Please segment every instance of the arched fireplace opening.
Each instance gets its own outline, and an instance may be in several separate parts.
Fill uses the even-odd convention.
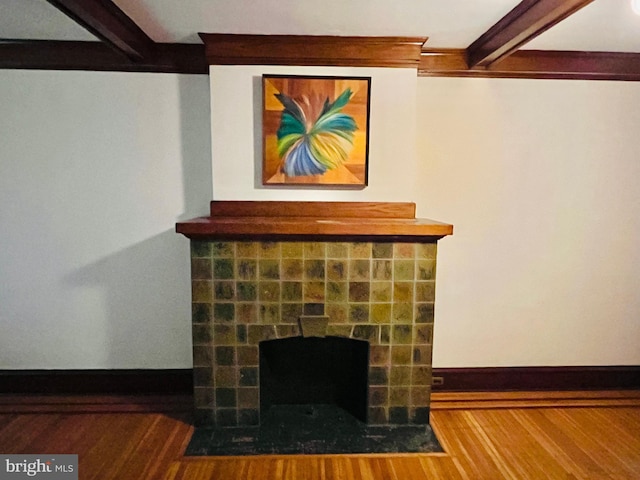
[[[323,338],[311,337],[295,337],[264,341],[259,343],[260,371],[260,409],[262,418],[271,406],[280,405],[333,405],[341,408],[363,422],[367,422],[367,405],[369,350],[369,343],[365,341],[339,337],[328,336]]]

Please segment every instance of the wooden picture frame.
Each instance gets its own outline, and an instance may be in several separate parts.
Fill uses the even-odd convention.
[[[368,152],[370,93],[371,77],[341,77],[262,75],[263,95],[263,148],[262,185],[316,185],[365,187],[368,183]]]

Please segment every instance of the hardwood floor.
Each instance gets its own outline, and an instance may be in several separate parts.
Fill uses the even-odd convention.
[[[0,454],[75,453],[79,455],[80,479],[251,480],[349,480],[353,479],[398,480],[454,479],[602,479],[631,480],[640,479],[640,392],[546,392],[507,394],[433,394],[432,425],[445,450],[443,454],[226,457],[182,457],[192,430],[186,414],[176,411],[176,402],[168,402],[164,413],[139,413],[145,410],[132,399],[103,401],[92,398],[62,400],[43,397],[38,400],[31,398],[0,397]]]

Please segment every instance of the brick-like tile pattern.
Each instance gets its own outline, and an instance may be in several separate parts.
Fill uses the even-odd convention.
[[[191,241],[194,388],[197,423],[226,426],[258,424],[260,415],[259,380],[259,341],[300,335],[299,319],[301,315],[326,315],[329,319],[327,335],[366,340],[370,343],[368,409],[368,424],[428,424],[431,380],[431,364],[435,293],[436,243],[264,242],[209,242]]]

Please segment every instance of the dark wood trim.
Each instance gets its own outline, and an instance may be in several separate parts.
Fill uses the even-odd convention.
[[[328,36],[274,35],[244,35],[199,33],[205,45],[208,63],[212,65],[280,65],[380,67],[410,67],[417,68],[420,58],[420,50],[428,37],[350,37]]]
[[[523,45],[593,1],[593,0],[524,0],[476,40],[466,49],[467,62],[471,67],[482,66],[486,67],[495,63],[514,52]]]
[[[640,389],[640,366],[572,366],[568,367],[498,367],[476,368],[433,368],[434,381],[433,392],[458,391],[470,392],[483,391],[561,391],[584,390],[613,390]]]
[[[191,395],[193,391],[192,369],[136,370],[115,369],[117,370],[0,370],[0,394],[18,395],[22,394],[41,395],[103,395],[107,396],[118,395]]]
[[[168,44],[164,43],[154,44],[152,50],[142,61],[134,62],[101,42],[15,40],[0,43],[0,68],[5,69],[77,70],[169,73],[200,74],[208,74],[209,67],[205,60],[203,44]]]
[[[110,0],[46,0],[52,5],[60,10],[97,37],[135,61],[141,61],[153,51],[154,41],[144,33],[140,27]]]
[[[466,59],[464,49],[434,49],[423,50],[418,75],[424,77],[470,77],[493,78],[565,79],[640,81],[640,53],[557,51],[535,50],[522,50],[514,53],[500,62],[488,68],[479,67],[469,68]]]

